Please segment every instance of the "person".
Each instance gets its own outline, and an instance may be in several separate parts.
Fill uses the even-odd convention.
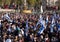
[[[12,42],[12,39],[10,38],[11,36],[10,34],[6,40],[6,42]]]
[[[60,20],[59,20],[59,17],[60,15],[58,16],[58,19],[57,18],[53,18],[57,16],[57,13],[56,16],[53,15],[53,13],[50,14],[50,13],[44,13],[44,14],[42,14],[42,16],[40,14],[20,14],[20,13],[14,13],[12,14],[11,12],[8,16],[10,18],[10,20],[12,20],[12,21],[8,21],[9,19],[3,19],[1,18],[2,21],[0,22],[1,25],[0,25],[0,30],[1,30],[1,37],[3,39],[3,42],[59,42],[60,39],[60,33],[59,32],[60,32],[59,30],[59,27],[60,27]],[[5,14],[4,15],[2,14],[3,16],[2,17],[4,16]],[[45,16],[44,14],[46,14]],[[5,17],[4,17],[5,18]],[[57,19],[57,20],[56,19]],[[55,22],[54,22],[55,21]],[[42,32],[42,33],[41,33]]]

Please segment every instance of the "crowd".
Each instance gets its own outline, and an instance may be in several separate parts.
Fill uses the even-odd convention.
[[[0,42],[60,42],[60,14],[59,13],[55,13],[49,14],[51,13],[37,14],[27,14],[13,13],[4,13],[0,14]]]
[[[5,4],[2,6],[0,6],[0,9],[18,9],[18,5],[17,5],[14,3],[10,4],[12,5]],[[20,8],[20,7],[19,6],[19,8]]]

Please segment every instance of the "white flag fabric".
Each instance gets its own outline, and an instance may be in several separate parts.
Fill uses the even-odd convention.
[[[41,4],[41,13],[43,13],[43,8]]]
[[[55,25],[55,20],[53,16],[52,21],[50,28],[50,31],[53,32],[53,28]]]
[[[48,20],[48,15],[46,18],[47,22]]]
[[[42,18],[41,16],[37,24],[37,25],[40,24],[41,26],[41,28],[40,28],[38,33],[41,34],[42,34],[45,29],[46,29],[45,20],[41,19]]]
[[[55,19],[53,17],[52,22],[52,28],[55,24]]]
[[[5,14],[3,17],[8,20],[11,18],[7,15],[9,14]]]

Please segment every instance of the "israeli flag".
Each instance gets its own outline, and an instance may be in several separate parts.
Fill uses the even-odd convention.
[[[42,25],[41,24],[43,20],[43,18],[40,14],[40,17],[36,25],[37,28],[38,24]]]
[[[37,27],[40,23],[40,21],[38,21],[35,28],[33,29],[36,30],[37,28]]]
[[[11,18],[8,16],[8,13],[3,16],[3,17],[8,20]]]
[[[43,25],[41,28],[40,26],[38,33],[41,34],[43,33],[44,29]]]
[[[24,34],[26,37],[28,34],[28,28],[29,30],[28,24],[28,20],[26,20],[26,26]]]
[[[42,14],[40,14],[40,18],[38,19],[43,20]]]
[[[59,13],[57,16],[57,19],[60,19]]]
[[[53,32],[53,28],[55,25],[55,19],[53,17],[52,22],[50,26],[50,31]]]
[[[29,27],[28,26],[28,20],[26,20],[26,30],[27,32]]]
[[[43,20],[40,22],[41,24],[42,25],[45,27],[45,20]]]
[[[39,22],[42,20],[39,19],[37,23],[35,28],[33,29],[36,30],[37,26],[42,24]]]
[[[48,22],[48,15],[46,18],[46,25]]]
[[[53,32],[53,28],[51,24],[50,26],[50,32],[52,33]]]
[[[52,22],[52,27],[54,27],[55,23],[55,19],[53,17]]]
[[[60,31],[60,24],[58,24],[58,31]]]
[[[55,18],[56,16],[56,12],[54,10],[53,15]]]
[[[36,28],[39,23],[40,25],[43,19],[42,15],[40,13],[40,17],[36,25]]]
[[[37,28],[38,24],[40,24],[40,20],[39,20],[36,25]]]
[[[41,28],[40,28],[38,33],[41,34],[42,34],[45,29],[46,29],[45,20],[44,21],[42,15],[40,15],[40,18],[38,22],[37,21],[37,25],[40,24],[41,26]]]
[[[41,27],[42,28],[40,28],[38,33],[42,34],[43,32],[46,28],[45,21],[43,19],[40,23]]]
[[[42,15],[40,13],[40,18],[39,18],[37,23],[36,26],[37,28],[38,25],[38,23],[39,25],[41,20],[42,22]]]

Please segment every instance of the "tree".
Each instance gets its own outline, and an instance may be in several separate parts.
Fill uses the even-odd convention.
[[[2,4],[2,0],[0,0],[0,6]]]
[[[11,5],[10,4],[11,0],[5,0],[5,4]]]
[[[36,2],[36,0],[27,0],[27,2],[30,6],[34,6]]]
[[[36,0],[36,5],[35,3],[36,7],[40,7],[42,3],[42,1],[40,0]]]
[[[16,1],[12,0],[11,0],[10,5]]]
[[[40,0],[36,0],[35,7],[35,9],[38,13],[40,11],[40,7],[42,3],[42,1]]]
[[[5,0],[2,0],[2,4],[1,5],[3,6],[5,2]]]
[[[23,0],[17,0],[17,4],[20,5],[24,4],[23,3]]]

